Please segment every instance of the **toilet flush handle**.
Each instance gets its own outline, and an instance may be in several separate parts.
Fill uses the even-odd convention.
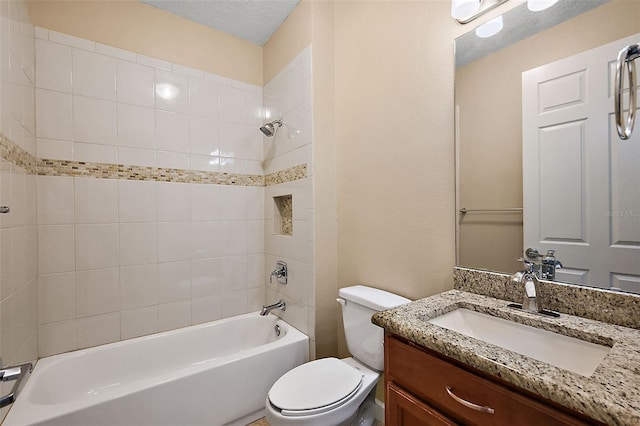
[[[340,305],[344,306],[348,303],[347,302],[345,299],[341,298],[337,298],[336,300]]]

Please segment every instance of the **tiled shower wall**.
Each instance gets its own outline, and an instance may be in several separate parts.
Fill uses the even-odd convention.
[[[299,179],[265,186],[265,264],[268,273],[275,268],[276,261],[282,260],[288,263],[290,277],[287,285],[267,282],[266,301],[271,304],[282,298],[287,304],[286,312],[277,314],[310,337],[310,357],[315,358],[315,316],[314,303],[315,287],[313,214],[312,131],[311,46],[308,46],[264,87],[264,103],[267,120],[281,118],[284,124],[273,138],[265,138],[265,175],[300,165],[306,165],[306,174]],[[291,236],[277,228],[281,223],[275,198],[291,195],[293,220]]]
[[[264,303],[264,186],[251,186],[155,181],[159,169],[194,170],[242,175],[262,175],[263,142],[258,129],[262,122],[262,88],[40,28],[36,28],[36,96],[37,154],[39,158],[108,164],[124,164],[150,167],[123,179],[100,179],[98,167],[87,176],[38,176],[38,296],[39,356],[44,356],[195,324],[256,310]]]
[[[0,205],[10,207],[9,214],[0,214],[0,357],[4,366],[34,360],[37,356],[36,277],[37,272],[36,227],[36,179],[33,168],[17,166],[15,159],[8,150],[2,149],[0,159]],[[34,79],[34,44],[33,29],[24,3],[20,1],[0,1],[0,131],[4,147],[10,139],[23,150],[35,155]],[[8,393],[11,383],[5,383],[2,387],[2,394]],[[0,413],[0,423],[8,409],[4,408]]]

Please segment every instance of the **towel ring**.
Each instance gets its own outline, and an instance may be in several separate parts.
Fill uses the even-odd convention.
[[[628,45],[620,51],[617,60],[614,89],[614,100],[615,118],[618,135],[623,140],[628,140],[632,134],[635,122],[636,106],[636,69],[634,60],[640,56],[640,44]],[[624,110],[622,103],[623,97],[624,72],[628,75],[629,85],[629,96],[628,115],[625,121]]]

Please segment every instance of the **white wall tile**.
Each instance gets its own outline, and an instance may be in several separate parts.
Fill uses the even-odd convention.
[[[263,187],[246,187],[244,190],[245,196],[246,218],[252,220],[262,220],[264,217],[265,195],[265,191]]]
[[[154,96],[154,69],[151,67],[130,62],[119,60],[117,62],[117,98],[118,102],[148,107],[154,107],[155,103]]]
[[[65,141],[49,139],[37,139],[37,158],[46,159],[67,160],[72,159],[73,153],[73,143],[69,141]]]
[[[72,95],[40,89],[36,89],[36,119],[37,127],[36,131],[39,138],[66,140],[72,140],[73,133],[72,110]]]
[[[247,290],[247,257],[243,255],[244,256],[226,257],[218,260],[221,260],[220,269],[222,280],[221,290],[223,293],[242,290]]]
[[[220,222],[217,232],[217,238],[218,250],[220,250],[216,255],[223,256],[236,256],[244,254],[247,252],[247,225],[246,221],[228,221],[226,222]]]
[[[75,217],[76,223],[114,223],[118,222],[118,180],[88,178],[76,177],[75,180]]]
[[[258,161],[262,161],[263,157],[263,139],[262,134],[257,127],[225,122],[220,124],[220,155],[224,157],[237,158],[245,158]]]
[[[183,262],[158,263],[158,299],[159,303],[165,303],[189,299],[191,298],[191,288],[192,284],[191,275],[191,261],[185,261]]]
[[[161,60],[160,59],[154,58],[139,54],[137,54],[137,63],[169,71],[171,71],[172,65],[170,62]]]
[[[259,124],[249,119],[252,112],[249,100],[250,96],[249,93],[243,90],[226,86],[222,86],[220,89],[220,101],[221,121],[242,124]],[[260,106],[262,103],[260,100]]]
[[[265,221],[261,220],[251,220],[247,222],[247,254],[256,254],[263,253],[265,249],[264,231],[265,227]]]
[[[222,185],[217,188],[216,211],[216,215],[215,219],[220,220],[238,220],[245,219],[246,215],[246,203],[245,192],[246,188],[241,186]]]
[[[66,321],[40,325],[38,328],[38,349],[39,357],[44,357],[73,350],[76,350],[76,343],[75,320]]]
[[[110,268],[118,266],[118,224],[79,224],[75,226],[76,238],[76,271],[84,270]]]
[[[124,266],[148,264],[157,262],[157,227],[156,223],[120,223],[120,265]]]
[[[222,256],[222,249],[221,244],[218,239],[221,232],[222,224],[221,222],[191,222],[191,259],[204,259]]]
[[[158,262],[170,262],[188,260],[190,259],[190,222],[158,222]]]
[[[155,150],[151,149],[145,149],[122,147],[117,147],[118,164],[131,165],[146,167],[156,167]]]
[[[34,27],[34,34],[36,39],[48,40],[49,35],[49,31],[47,29],[40,27]]]
[[[220,296],[208,296],[206,297],[200,297],[192,299],[192,321],[193,325],[217,320],[221,318],[221,301]]]
[[[116,101],[116,62],[115,58],[99,54],[78,49],[73,49],[73,93],[80,95],[113,101]]]
[[[217,119],[212,119],[190,116],[189,119],[189,152],[194,154],[209,155],[218,155],[219,151],[219,125]]]
[[[82,318],[78,319],[76,323],[76,340],[78,349],[86,348],[116,342],[120,340],[120,314],[117,312]]]
[[[252,288],[247,291],[247,312],[252,312],[259,311],[265,304],[265,287],[260,287],[258,288]]]
[[[196,78],[201,80],[203,77],[203,71],[192,68],[174,63],[173,65],[172,63],[172,70],[174,73],[181,74],[187,76]]]
[[[119,194],[119,222],[155,222],[157,219],[157,209],[156,204],[157,200],[156,187],[156,182],[148,181],[142,181],[118,180]]]
[[[223,201],[221,196],[223,187],[221,185],[201,184],[189,184],[190,190],[190,205],[191,221],[210,221],[219,219],[219,211],[220,205]]]
[[[189,157],[189,169],[193,170],[197,170],[215,172],[220,172],[220,158],[216,156],[206,156],[202,155],[190,154]]]
[[[223,293],[221,296],[221,316],[224,318],[228,317],[242,314],[247,313],[247,294],[246,290],[227,293]]]
[[[75,289],[76,313],[78,317],[90,316],[119,311],[120,307],[120,293],[119,272],[119,268],[110,268],[108,269],[102,269],[76,272],[76,284]]]
[[[179,328],[186,327],[191,325],[191,300],[186,300],[171,303],[161,304],[158,307],[158,312],[159,330],[160,332]]]
[[[151,108],[147,108],[119,103],[117,107],[117,135],[118,145],[121,146],[148,149],[155,149],[155,110]]]
[[[246,160],[242,159],[230,158],[226,158],[220,157],[220,172],[232,174],[246,174]]]
[[[75,273],[64,273],[62,274],[52,274],[40,275],[38,278],[38,318],[39,324],[43,324],[73,319],[75,318]]]
[[[105,55],[132,62],[137,62],[137,57],[136,53],[122,49],[98,43],[96,43],[96,53],[99,53]]]
[[[189,124],[188,115],[158,110],[156,113],[156,145],[157,149],[183,153],[188,153],[189,129]]]
[[[117,163],[117,147],[109,145],[101,145],[77,142],[73,144],[73,160],[78,161],[101,163],[109,163],[113,164]]]
[[[158,270],[156,264],[145,265],[124,267],[120,267],[120,303],[121,309],[127,309],[145,306],[156,305],[158,302]]]
[[[261,252],[260,254],[251,254],[247,255],[247,280],[248,288],[253,288],[264,287],[267,280],[265,270],[265,261],[264,256]]]
[[[67,93],[71,93],[72,56],[70,47],[43,40],[36,40],[36,87],[46,89]]]
[[[213,82],[201,80],[203,79],[189,78],[189,94],[190,98],[189,109],[189,113],[193,116],[203,117],[217,120],[219,116],[219,85]]]
[[[189,155],[184,153],[171,152],[167,151],[156,151],[156,166],[160,168],[180,169],[187,170],[189,169]]]
[[[211,259],[193,260],[191,263],[192,285],[192,297],[195,298],[220,294],[222,290],[222,286],[226,271],[223,270],[224,260],[220,258],[215,259]]]
[[[185,183],[165,182],[157,182],[157,219],[161,222],[182,222],[190,220],[190,184]]]
[[[188,77],[176,73],[155,69],[155,105],[157,109],[176,112],[187,114],[189,111]]]
[[[51,30],[49,30],[49,39],[50,41],[62,44],[73,47],[91,51],[95,50],[95,42],[77,37],[65,34]]]
[[[43,225],[38,227],[38,273],[41,274],[71,272],[75,270],[75,250],[74,225]]]
[[[80,96],[73,96],[73,123],[74,141],[106,145],[116,145],[116,103],[108,101]]]
[[[121,316],[121,339],[127,339],[142,336],[158,332],[158,305],[122,311]]]
[[[74,224],[74,183],[73,178],[69,177],[37,176],[37,209],[38,223],[42,225],[67,224]]]

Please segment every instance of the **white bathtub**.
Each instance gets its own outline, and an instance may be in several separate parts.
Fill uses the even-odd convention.
[[[270,387],[282,374],[308,360],[308,337],[273,315],[262,317],[255,312],[218,321],[50,357],[39,360],[31,376],[5,420],[4,426],[43,425],[77,426],[207,425],[244,425],[263,416],[265,398]],[[280,326],[280,336],[276,338],[275,325]]]

